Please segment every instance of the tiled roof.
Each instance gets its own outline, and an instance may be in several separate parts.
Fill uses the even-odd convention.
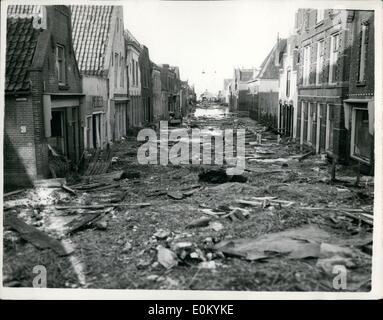
[[[7,11],[7,16],[10,17],[17,17],[15,16],[22,18],[36,16],[40,15],[42,10],[41,11],[42,7],[41,5],[9,5]]]
[[[260,70],[257,77],[259,78],[268,79],[274,79],[278,78],[279,74],[279,66],[275,65],[275,56],[276,54],[280,55],[277,58],[280,63],[280,61],[283,55],[283,53],[286,47],[287,40],[285,39],[280,39],[275,45],[261,65]]]
[[[102,75],[105,63],[105,55],[109,32],[111,19],[113,10],[113,6],[89,5],[73,5],[70,6],[72,13],[72,29],[73,45],[80,72],[84,74],[95,75]]]
[[[33,18],[7,18],[7,37],[6,60],[6,72],[5,91],[9,92],[26,91],[30,89],[30,85],[28,73],[28,68],[31,66],[35,51],[39,34],[39,30],[35,29],[32,24]]]

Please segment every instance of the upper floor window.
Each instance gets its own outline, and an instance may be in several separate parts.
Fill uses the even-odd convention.
[[[367,38],[368,25],[366,24],[362,24],[360,34],[360,40],[359,63],[358,78],[358,82],[363,82],[365,79],[365,67],[367,48],[367,42],[368,36]]]
[[[286,79],[286,97],[289,97],[290,95],[290,88],[291,70],[287,70]]]
[[[135,69],[136,73],[135,77],[136,81],[136,85],[138,86],[139,77],[138,68],[139,70],[138,63],[139,62],[135,61],[136,66]]]
[[[124,85],[124,69],[125,71],[124,64],[124,58],[121,54],[120,63],[120,87],[123,87]]]
[[[58,80],[58,83],[62,85],[66,83],[65,64],[65,47],[61,45],[57,45],[56,50],[56,64]]]
[[[324,55],[324,40],[322,40],[317,43],[317,57],[316,76],[316,84],[320,84],[321,82],[321,75],[323,67]]]
[[[324,19],[324,9],[318,9],[317,11],[316,22],[317,24],[323,21]]]
[[[310,68],[310,53],[311,55],[310,45],[306,45],[308,46],[304,47],[303,58],[303,85],[307,85],[309,84]]]
[[[329,83],[336,83],[337,77],[337,66],[339,50],[339,34],[331,35],[330,59],[330,63],[329,78]]]
[[[119,62],[119,57],[118,53],[115,53],[115,59],[114,76],[114,85],[115,89],[117,86],[118,76],[118,72],[117,74],[118,70]]]

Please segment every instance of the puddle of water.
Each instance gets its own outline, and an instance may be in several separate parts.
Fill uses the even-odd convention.
[[[227,116],[229,112],[229,109],[230,108],[217,105],[213,105],[207,108],[196,108],[195,113],[194,112],[195,117],[202,117],[219,118],[223,118]]]

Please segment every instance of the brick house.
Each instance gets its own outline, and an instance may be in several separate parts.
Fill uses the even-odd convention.
[[[73,41],[77,61],[83,80],[83,89],[86,96],[85,108],[82,116],[84,135],[84,142],[87,149],[104,148],[107,144],[118,140],[127,133],[129,99],[128,92],[128,84],[126,70],[126,54],[123,30],[123,6],[71,5],[72,17]]]
[[[151,62],[149,56],[149,51],[146,46],[142,45],[141,50],[139,57],[139,65],[141,76],[141,89],[142,107],[144,114],[144,122],[149,123],[153,122],[153,93],[151,71]]]
[[[232,97],[230,107],[230,111],[242,111],[249,112],[249,106],[247,94],[248,94],[248,81],[254,78],[255,74],[255,70],[253,69],[235,68],[233,76],[233,84],[231,89],[232,91]]]
[[[326,153],[329,158],[335,158],[341,162],[347,162],[347,135],[344,124],[344,116],[343,101],[348,94],[349,88],[349,79],[350,51],[352,39],[352,27],[351,10],[336,10],[332,9],[326,10],[300,9],[296,15],[295,29],[300,39],[299,43],[298,72],[298,106],[297,137],[301,143],[310,146],[318,153]]]
[[[287,38],[286,50],[284,51],[281,66],[279,77],[279,87],[278,120],[278,131],[282,134],[296,139],[297,131],[297,105],[298,101],[297,90],[297,63],[298,49],[297,51],[298,40],[297,35],[293,34]]]
[[[168,105],[163,105],[161,99],[161,69],[159,66],[152,62],[152,83],[153,103],[153,122],[158,123],[159,121],[164,119],[164,114],[165,116],[166,112],[163,107]]]
[[[347,140],[346,151],[352,161],[357,161],[362,164],[362,167],[366,167],[364,171],[373,173],[374,163],[374,61],[374,11],[356,11],[350,11],[348,16],[352,23],[351,59],[349,67],[349,89],[343,101],[345,128]]]
[[[249,107],[249,113],[250,117],[274,128],[278,128],[278,106],[279,84],[279,71],[281,64],[283,55],[286,49],[286,39],[278,39],[277,43],[274,46],[261,65],[259,70],[254,78],[247,82],[248,90],[246,93]]]
[[[139,64],[139,59],[141,52],[142,48],[139,42],[137,41],[129,30],[125,30],[124,33],[126,50],[127,52],[127,62],[129,85],[130,104],[129,115],[129,127],[141,127],[144,122],[144,113],[142,101],[142,97],[141,72]]]
[[[80,115],[83,98],[80,73],[78,69],[72,44],[71,29],[71,12],[67,6],[17,6],[8,6],[7,17],[6,75],[5,84],[4,157],[4,181],[6,187],[28,185],[36,179],[49,177],[49,147],[56,152],[62,154],[75,163],[79,160],[83,148]]]

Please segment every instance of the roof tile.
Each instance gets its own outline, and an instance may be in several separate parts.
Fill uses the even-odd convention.
[[[105,55],[111,21],[113,6],[81,5],[74,5],[70,6],[72,13],[72,25],[73,45],[80,72],[84,74],[100,74],[103,70],[103,61],[102,57]],[[95,43],[100,43],[100,46],[96,46]],[[92,48],[97,48],[97,50],[92,50]]]
[[[33,28],[32,17],[19,18],[11,17],[7,19],[7,37],[6,72],[6,82],[5,91],[9,92],[12,91],[26,90],[30,89],[30,82],[29,82],[27,69],[31,66],[37,43],[37,39],[39,34],[39,30]],[[15,14],[18,12],[25,13],[29,10],[34,10],[32,6],[26,6],[27,8],[22,8],[23,6],[8,6],[8,12]]]

